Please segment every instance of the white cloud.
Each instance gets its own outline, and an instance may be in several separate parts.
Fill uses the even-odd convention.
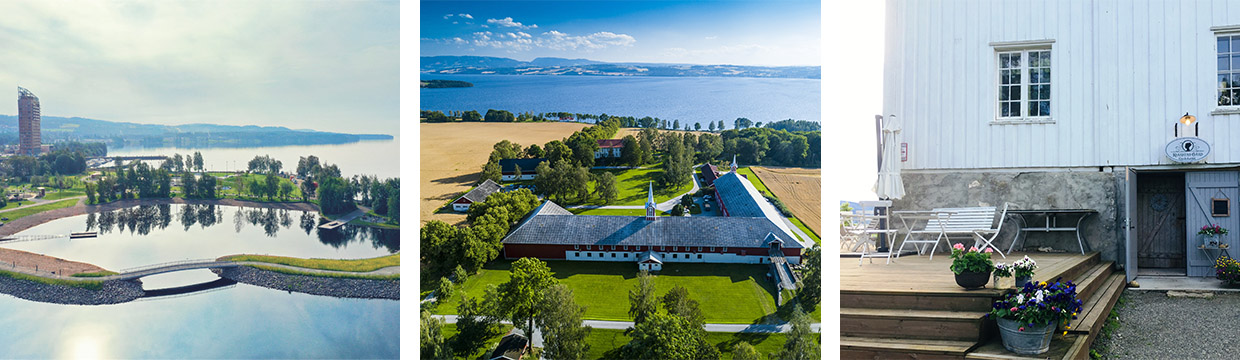
[[[469,19],[473,19],[473,16],[470,14],[458,14],[458,16]]]
[[[450,18],[454,16],[453,14],[447,14],[443,16],[443,20],[444,18],[445,20]]]
[[[544,37],[539,39],[538,45],[546,48],[558,50],[574,50],[582,48],[587,49],[602,49],[613,46],[631,46],[637,41],[632,36],[625,34],[618,34],[610,32],[598,32],[584,36],[574,36],[558,31],[554,30],[544,33]]]
[[[535,23],[527,26],[519,22],[514,21],[512,17],[506,17],[503,19],[488,19],[487,22],[489,24],[493,24],[504,27],[514,27],[522,29],[529,29],[538,27]]]

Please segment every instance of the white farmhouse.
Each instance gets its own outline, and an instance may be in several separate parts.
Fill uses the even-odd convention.
[[[1234,248],[1240,244],[1240,127],[1240,3],[1225,1],[1181,1],[1056,0],[1048,1],[887,1],[883,116],[895,116],[902,123],[908,158],[902,164],[907,195],[894,203],[897,210],[927,210],[933,208],[1017,204],[1024,208],[1091,209],[1098,211],[1083,222],[1086,251],[1099,251],[1104,259],[1123,264],[1130,280],[1144,270],[1211,277],[1213,252],[1200,249],[1200,227],[1216,224],[1233,232],[1222,241]],[[1077,251],[1077,238],[1071,233],[1032,234],[1016,245]],[[1011,238],[998,242],[1006,250]]]

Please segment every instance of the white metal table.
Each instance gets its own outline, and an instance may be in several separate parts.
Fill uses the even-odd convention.
[[[1070,231],[1075,233],[1082,256],[1085,254],[1083,237],[1081,231],[1081,225],[1085,219],[1091,215],[1097,214],[1098,210],[1088,209],[1014,209],[1008,211],[1008,214],[1018,215],[1022,222],[1018,228],[1018,232],[1012,243],[1009,247],[1008,252],[1010,253],[1016,244],[1023,239],[1020,237],[1026,232],[1037,232]],[[1058,220],[1061,216],[1070,218],[1076,216],[1076,221],[1074,225],[1060,225]],[[1031,217],[1035,217],[1041,216],[1044,220],[1042,226],[1030,225],[1027,219]],[[1068,224],[1073,224],[1069,220]],[[1025,237],[1027,241],[1027,235]]]

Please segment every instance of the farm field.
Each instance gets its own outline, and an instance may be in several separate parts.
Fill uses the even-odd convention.
[[[661,296],[676,285],[684,286],[689,291],[690,297],[699,302],[706,322],[746,324],[758,322],[763,318],[776,312],[773,284],[765,278],[767,267],[762,265],[734,264],[696,264],[668,263],[654,279],[656,295]],[[549,261],[548,265],[557,279],[571,288],[578,304],[587,307],[584,318],[598,320],[632,321],[628,314],[628,291],[635,288],[637,270],[634,262],[589,262]],[[454,292],[452,298],[432,310],[435,314],[455,314],[461,290],[469,297],[480,296],[489,283],[498,285],[508,281],[511,261],[497,260],[470,278]]]
[[[819,169],[779,167],[767,167],[755,166],[750,168],[770,192],[786,205],[795,216],[817,235],[821,237],[821,174]]]
[[[549,141],[562,139],[583,128],[589,124],[552,122],[540,123],[471,123],[423,123],[419,125],[421,130],[420,141],[420,216],[422,223],[432,220],[439,220],[454,224],[464,221],[466,215],[454,213],[434,214],[436,210],[472,187],[493,148],[494,144],[505,139],[525,146],[532,144],[542,145]]]

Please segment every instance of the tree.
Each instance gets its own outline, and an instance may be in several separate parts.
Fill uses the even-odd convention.
[[[521,258],[512,264],[509,281],[500,285],[498,289],[500,296],[497,309],[502,309],[505,318],[509,319],[514,326],[520,328],[527,334],[533,334],[535,319],[539,317],[541,313],[543,299],[546,292],[556,282],[545,262],[532,258]]]
[[[809,316],[803,312],[800,306],[794,304],[793,310],[790,321],[791,329],[783,348],[778,354],[772,354],[771,358],[798,360],[802,360],[819,359],[819,347],[815,340],[818,337],[812,330]]]
[[[479,180],[478,182],[479,184],[489,179],[497,183],[501,181],[502,177],[502,173],[500,165],[496,162],[492,161],[485,164]]]
[[[345,182],[342,178],[334,176],[322,179],[317,190],[320,208],[323,213],[330,214],[341,214],[354,210],[354,205],[352,199],[348,197],[349,191]]]
[[[524,150],[527,157],[534,158],[540,158],[544,157],[545,153],[543,149],[539,145],[535,144],[532,144]]]
[[[572,159],[573,157],[573,151],[569,146],[558,140],[554,140],[544,144],[544,149],[547,160],[553,163],[553,164]]]
[[[97,185],[94,183],[86,183],[85,188],[85,195],[87,196],[88,204],[92,204],[96,203],[96,195]]]
[[[734,129],[738,130],[750,127],[753,123],[748,118],[740,117],[741,118],[737,118],[734,122]]]
[[[452,282],[445,277],[441,277],[436,288],[435,292],[436,300],[436,304],[441,303],[447,299],[452,295],[454,287]]]
[[[514,179],[519,181],[521,178],[523,174],[522,175],[522,170],[520,166],[516,164],[514,164],[514,175],[515,175]]]
[[[715,131],[716,127],[715,123],[712,121],[710,122],[709,123],[709,131],[713,132]]]
[[[700,131],[701,129],[701,123],[699,122],[695,122],[693,126],[695,131]]]
[[[198,191],[197,192],[198,197],[210,199],[216,199],[216,192],[217,178],[205,172],[197,182]]]
[[[274,173],[269,172],[265,177],[265,195],[269,201],[278,195],[279,183],[279,178],[274,175]],[[348,197],[352,199],[352,196]]]
[[[682,286],[678,285],[669,290],[661,299],[664,309],[670,314],[682,317],[688,320],[696,327],[702,327],[704,323],[704,318],[699,308],[699,303],[689,297],[688,290]]]
[[[462,284],[468,279],[468,274],[463,267],[458,264],[454,270],[454,277],[457,284]]]
[[[675,130],[679,130],[680,126],[679,120],[677,119],[673,121],[672,129]]]
[[[427,310],[424,308],[421,312],[420,343],[420,354],[422,359],[445,359],[451,357],[444,337],[441,329],[442,325],[442,321],[435,317]]]
[[[550,196],[559,192],[558,186],[562,181],[555,178],[555,175],[548,161],[542,161],[535,167],[536,176],[534,180],[534,186],[538,192],[546,196]]]
[[[280,182],[279,187],[279,191],[281,199],[287,199],[291,195],[294,190],[294,187],[291,182]]]
[[[742,341],[737,343],[734,346],[732,350],[733,360],[761,360],[760,354],[758,352],[754,347],[747,342]]]
[[[542,333],[544,341],[542,357],[550,359],[583,359],[590,346],[585,340],[592,329],[588,326],[583,326],[582,319],[585,309],[574,302],[573,291],[563,284],[557,284],[547,289],[542,302],[538,322],[538,326]]]
[[[173,164],[175,167],[175,171],[180,172],[184,171],[185,165],[185,163],[181,155],[178,153],[179,154],[174,154],[173,160]]]
[[[484,122],[514,122],[515,118],[514,114],[508,111],[504,110],[499,110],[489,109],[486,113],[484,117]]]
[[[797,295],[801,303],[805,304],[806,308],[812,310],[819,304],[821,295],[821,247],[816,242],[814,246],[807,250],[802,258],[801,283],[798,287]]]
[[[637,323],[628,331],[628,335],[632,338],[631,342],[622,346],[621,351],[626,358],[652,359],[717,359],[721,355],[706,339],[705,332],[700,326],[696,326],[687,319],[676,315],[661,313],[653,313],[646,321]]]
[[[641,165],[642,155],[638,141],[633,135],[628,135],[623,138],[620,159],[620,163],[631,166],[637,166]]]
[[[458,333],[452,345],[455,354],[460,357],[473,353],[479,348],[485,344],[486,340],[496,333],[495,326],[498,322],[499,318],[494,315],[494,311],[487,309],[485,304],[480,304],[475,298],[467,298],[461,293],[461,300],[457,307],[457,321],[456,325]],[[495,285],[489,285],[483,298],[492,303],[495,292]]]
[[[717,129],[722,132],[726,127],[725,126],[724,120],[720,120],[718,123]]]
[[[200,171],[204,171],[204,165],[203,158],[201,154],[202,153],[195,151],[193,159],[194,167]]]
[[[761,128],[763,126],[763,122],[759,121],[755,123],[754,127],[757,128]]]
[[[183,196],[187,198],[193,198],[197,196],[197,190],[198,190],[196,178],[192,173],[188,172],[183,172],[181,178]]]
[[[606,204],[609,204],[618,197],[618,192],[615,175],[610,172],[605,172],[597,176],[595,183],[595,195]]]
[[[643,137],[639,142],[640,152],[642,156],[640,164],[648,164],[654,162],[654,147],[653,140],[648,137]]]
[[[671,211],[671,215],[674,216],[684,216],[685,210],[684,206],[680,204],[675,204],[677,205],[674,205]]]
[[[647,270],[642,270],[638,275],[638,283],[635,289],[629,291],[630,308],[628,314],[634,319],[634,323],[639,325],[646,322],[649,317],[656,313],[657,309],[657,300],[654,291],[654,286],[652,278]]]
[[[463,113],[461,117],[462,121],[471,122],[475,122],[482,121],[483,117],[480,113],[474,110],[470,110]]]
[[[311,155],[300,157],[296,170],[297,175],[302,178],[307,178],[319,172],[321,166],[317,157],[318,156]]]
[[[581,166],[589,168],[594,165],[594,156],[600,148],[596,138],[583,131],[574,132],[566,141],[568,146],[571,150],[571,158],[575,164]]]

